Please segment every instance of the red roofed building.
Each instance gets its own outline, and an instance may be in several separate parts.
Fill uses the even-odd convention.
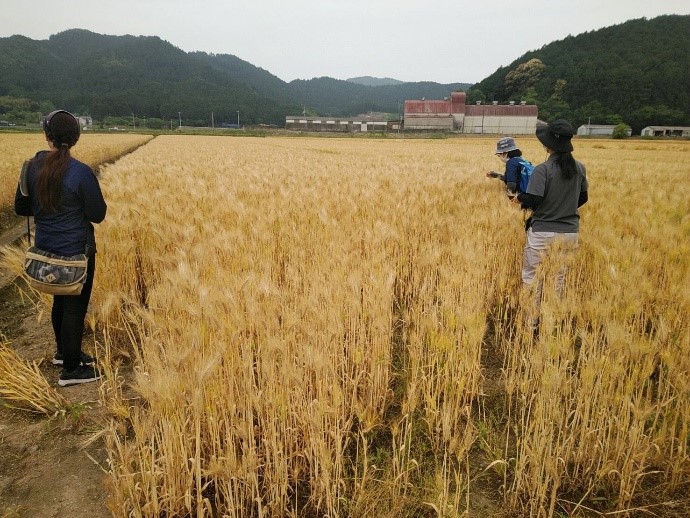
[[[536,129],[538,112],[536,105],[518,104],[499,105],[495,103],[490,105],[465,105],[466,94],[462,92],[452,92],[450,99],[442,100],[406,100],[404,104],[404,129],[409,130],[448,131],[456,131],[464,133],[491,134],[533,134]]]
[[[404,129],[416,130],[451,131],[456,129],[464,117],[466,105],[465,104],[466,94],[463,92],[452,92],[450,99],[444,100],[405,100],[404,105]]]

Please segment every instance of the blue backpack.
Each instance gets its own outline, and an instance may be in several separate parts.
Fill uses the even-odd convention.
[[[534,165],[520,157],[519,159],[520,169],[520,175],[518,187],[518,192],[525,193],[527,189],[531,175],[534,169]]]

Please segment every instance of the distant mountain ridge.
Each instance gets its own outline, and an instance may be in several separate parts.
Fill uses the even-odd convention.
[[[359,76],[361,77],[348,78],[346,81],[358,84],[365,86],[384,86],[399,85],[405,82],[390,78],[381,78],[369,76]]]
[[[332,116],[351,116],[367,112],[402,114],[404,99],[442,99],[457,90],[467,90],[468,103],[522,101],[538,104],[540,119],[568,118],[575,126],[585,123],[603,124],[628,123],[636,133],[646,125],[690,125],[690,15],[665,15],[650,20],[639,19],[556,41],[528,53],[471,87],[468,83],[400,82],[396,79],[361,76],[344,81],[326,77],[286,82],[267,71],[230,54],[188,53],[155,36],[107,36],[80,29],[68,30],[39,41],[20,36],[0,38],[0,119],[11,121],[33,121],[56,106],[102,120],[107,116],[146,117],[150,127],[181,119],[186,126],[228,122],[283,124],[285,116],[303,113]]]
[[[242,124],[269,123],[283,125],[285,115],[304,112],[337,116],[353,115],[366,111],[398,113],[403,99],[410,96],[444,96],[466,84],[406,83],[374,87],[327,78],[294,81],[287,83],[269,72],[233,55],[186,52],[155,36],[110,36],[73,28],[39,41],[20,36],[0,38],[0,116],[19,103],[1,99],[24,99],[21,103],[31,103],[30,111],[46,112],[57,106],[97,118],[134,115],[162,121],[182,119],[188,125],[209,125],[213,116],[215,122],[235,122],[240,115]]]
[[[321,77],[308,80],[295,80],[289,83],[293,96],[306,106],[315,106],[321,115],[342,116],[354,115],[369,112],[383,112],[395,114],[402,114],[404,99],[420,99],[424,97],[431,99],[448,97],[452,91],[463,90],[464,83],[443,84],[428,82],[404,83],[397,85],[371,87],[328,77]]]
[[[197,54],[185,52],[156,36],[106,36],[74,28],[52,36],[48,40],[36,41],[20,36],[0,39],[0,96],[20,97],[99,118],[110,116],[135,115],[166,120],[183,116],[187,124],[208,124],[214,111],[216,121],[235,120],[237,111],[243,113],[245,122],[276,122],[282,120],[285,112],[295,109],[295,102],[284,97],[273,99],[252,86],[252,80],[261,85],[270,85],[271,75],[247,63],[243,71],[232,74],[227,72],[222,58],[218,58],[214,66]],[[249,71],[257,71],[257,77],[250,76]]]

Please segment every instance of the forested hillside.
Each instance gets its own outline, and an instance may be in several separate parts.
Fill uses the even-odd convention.
[[[368,86],[327,78],[287,82],[233,55],[198,52],[187,53],[154,36],[106,36],[75,28],[52,36],[48,40],[37,41],[21,36],[0,38],[0,119],[20,122],[37,120],[54,107],[61,107],[103,121],[117,117],[146,118],[148,128],[167,125],[169,120],[181,121],[186,125],[210,125],[212,112],[215,124],[236,122],[239,110],[242,124],[270,123],[283,125],[285,115],[304,112],[345,116],[367,111],[381,111],[397,114],[404,98],[447,96],[451,90],[468,84],[408,83],[384,86]]]
[[[626,122],[637,132],[646,125],[690,125],[690,16],[669,15],[650,19],[638,19],[596,31],[568,37],[527,53],[474,86],[467,95],[471,101],[481,100],[492,101],[526,100],[539,106],[539,118],[547,121],[559,117],[569,118],[577,125],[590,121],[594,124]]]
[[[306,107],[313,107],[317,113],[324,115],[342,116],[353,115],[372,111],[396,114],[402,114],[403,103],[405,99],[441,99],[449,96],[452,91],[460,90],[469,85],[460,83],[444,84],[428,82],[403,83],[398,85],[366,86],[349,81],[335,79],[327,77],[321,77],[308,80],[296,80],[289,83],[293,98]]]
[[[393,118],[401,113],[404,99],[441,99],[455,90],[467,90],[468,83],[443,84],[428,82],[404,83],[367,77],[344,81],[326,77],[286,82],[263,69],[229,54],[186,53],[156,36],[108,36],[76,29],[51,36],[48,40],[36,41],[19,35],[0,39],[0,119],[18,123],[39,121],[41,116],[57,106],[95,119],[102,124],[110,117],[146,118],[148,128],[161,127],[173,120],[188,125],[210,125],[213,113],[214,123],[235,123],[240,111],[242,124],[268,123],[282,125],[286,116],[305,112],[314,115],[351,116],[370,111],[389,113]],[[468,92],[468,101],[525,101],[538,104],[540,119],[569,118],[574,124],[627,122],[636,133],[646,125],[690,125],[690,14],[636,20],[567,38],[527,53],[474,86]]]
[[[87,114],[99,119],[109,116],[130,116],[147,117],[164,121],[184,114],[185,124],[202,124],[209,121],[213,111],[217,121],[234,120],[239,109],[249,121],[279,121],[293,106],[264,96],[245,82],[193,54],[188,54],[157,37],[105,36],[82,30],[69,30],[53,36],[46,41],[36,41],[20,36],[0,39],[0,97],[0,111],[7,106],[45,113],[50,106],[59,106],[81,114]]]
[[[369,76],[360,76],[358,77],[348,78],[346,81],[367,86],[377,86],[398,85],[404,82],[394,79],[390,78],[381,78]]]

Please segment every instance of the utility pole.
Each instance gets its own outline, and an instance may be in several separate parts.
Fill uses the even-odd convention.
[[[179,126],[181,129],[181,113],[182,112],[178,111],[179,122]]]
[[[239,130],[240,126],[240,112],[238,109],[237,114],[237,127]]]
[[[211,117],[211,127],[214,128],[214,114],[212,110]]]

